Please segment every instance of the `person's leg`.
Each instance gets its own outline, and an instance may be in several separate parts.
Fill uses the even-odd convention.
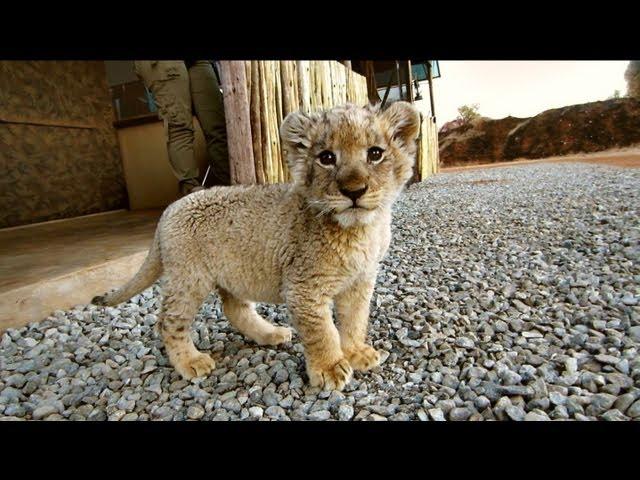
[[[164,121],[168,152],[171,166],[180,184],[180,191],[183,196],[199,185],[199,171],[194,152],[194,135],[189,78],[187,70],[183,61],[135,61],[136,74],[142,78],[147,88],[152,91],[157,104],[160,116]]]
[[[230,178],[225,117],[223,99],[215,73],[210,62],[206,61],[197,61],[189,69],[189,74],[191,89],[191,94],[196,115],[204,133],[211,164],[211,171],[210,175],[215,185],[230,185]]]

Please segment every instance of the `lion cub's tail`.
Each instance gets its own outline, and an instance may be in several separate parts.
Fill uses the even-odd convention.
[[[157,229],[156,231],[153,242],[146,257],[139,270],[131,280],[121,287],[103,295],[94,297],[91,302],[93,305],[113,306],[123,302],[134,296],[150,286],[153,282],[159,278],[162,272],[162,265],[160,251],[160,247]]]

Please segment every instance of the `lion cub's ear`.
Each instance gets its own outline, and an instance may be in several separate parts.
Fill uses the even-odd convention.
[[[399,101],[393,103],[379,115],[383,120],[387,122],[392,132],[392,137],[406,147],[412,152],[415,148],[415,141],[418,136],[420,128],[420,116],[417,110],[408,102]]]
[[[304,184],[307,182],[309,169],[311,168],[307,159],[307,151],[311,146],[311,130],[319,118],[316,113],[308,114],[299,111],[288,114],[283,121],[280,131],[284,149],[287,153],[287,161],[294,184]]]
[[[308,148],[311,146],[310,135],[310,130],[317,120],[315,115],[305,113],[300,111],[296,111],[287,115],[283,121],[280,131],[281,138],[286,147],[289,152],[302,148]]]

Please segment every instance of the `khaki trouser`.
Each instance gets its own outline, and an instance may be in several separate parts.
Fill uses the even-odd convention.
[[[203,131],[212,168],[209,178],[213,179],[212,183],[219,185],[228,185],[230,181],[225,118],[222,95],[211,63],[206,61],[198,61],[187,71],[184,61],[135,61],[135,72],[144,81],[145,85],[154,95],[160,116],[164,122],[170,162],[175,175],[182,184],[199,185],[199,171],[194,152],[194,130],[192,118],[192,105]]]

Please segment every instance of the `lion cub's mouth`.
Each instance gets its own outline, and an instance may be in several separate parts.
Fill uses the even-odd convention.
[[[373,210],[373,208],[367,207],[362,205],[352,204],[351,206],[347,207],[341,211],[356,211],[360,210],[367,211]]]

